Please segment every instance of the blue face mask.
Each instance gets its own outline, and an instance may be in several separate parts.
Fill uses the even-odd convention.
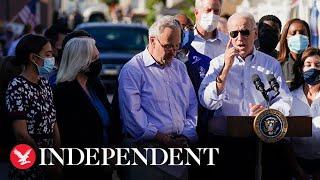
[[[182,43],[181,45],[182,49],[189,49],[189,48],[191,44],[194,39],[194,32],[191,30],[184,30],[183,33],[183,38]]]
[[[319,83],[320,83],[320,70],[313,68],[308,70],[304,72],[303,73],[303,77],[306,83],[310,85],[315,85]]]
[[[52,72],[55,68],[55,58],[53,57],[49,57],[51,58],[42,58],[44,59],[44,63],[42,67],[39,68],[39,71],[40,75],[48,74]]]
[[[308,47],[309,43],[309,38],[307,36],[299,34],[292,36],[288,38],[287,39],[288,46],[290,50],[291,51],[298,54],[304,53],[302,52]]]

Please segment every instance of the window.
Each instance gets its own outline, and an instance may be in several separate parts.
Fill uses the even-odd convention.
[[[146,48],[148,41],[148,33],[147,29],[136,28],[130,27],[92,27],[88,28],[83,29],[91,34],[94,38],[96,40],[96,44],[99,50],[103,52],[104,51],[115,51],[120,52],[137,53],[142,51]]]

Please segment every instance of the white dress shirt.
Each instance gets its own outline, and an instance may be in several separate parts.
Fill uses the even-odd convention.
[[[218,96],[216,85],[216,78],[220,73],[224,65],[224,53],[211,61],[209,69],[205,77],[200,86],[199,93],[199,99],[201,104],[208,109],[215,110],[215,117],[232,116],[248,116],[250,113],[249,103],[254,104],[260,104],[267,107],[267,104],[261,93],[255,87],[252,81],[252,74],[258,74],[264,84],[266,89],[270,88],[266,76],[272,73],[280,84],[280,95],[270,103],[270,108],[277,109],[287,116],[291,107],[292,97],[283,77],[281,67],[278,61],[272,57],[254,49],[253,53],[244,60],[240,57],[236,57],[227,77],[224,90]],[[215,125],[217,129],[217,134],[225,134],[225,127],[219,127],[219,124]]]
[[[223,32],[217,31],[217,35],[215,39],[209,39],[207,40],[200,36],[197,30],[195,29],[194,31],[195,37],[191,45],[200,53],[209,57],[212,59],[224,53],[229,39],[229,37],[225,34]]]
[[[168,134],[183,134],[191,140],[197,140],[196,132],[198,104],[195,92],[187,72],[186,66],[180,61],[174,58],[170,65],[162,68],[153,58],[147,49],[132,58],[129,62],[125,64],[120,73],[119,78],[119,101],[121,114],[126,132],[133,136],[136,140],[144,140],[153,139],[157,132]]]
[[[292,92],[293,99],[292,108],[290,111],[290,115],[293,116],[308,116],[313,117],[312,122],[312,137],[299,137],[291,138],[292,145],[297,156],[300,157],[307,159],[320,159],[320,93],[317,94],[315,99],[310,106],[307,100],[303,90],[303,86],[302,86],[297,89],[293,91]]]

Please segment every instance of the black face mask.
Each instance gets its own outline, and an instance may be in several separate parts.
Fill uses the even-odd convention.
[[[102,64],[100,60],[99,59],[94,61],[89,65],[89,66],[85,73],[85,75],[89,78],[95,78],[99,76],[97,75],[99,75],[102,68]]]
[[[320,72],[320,70],[312,68],[313,69],[306,70],[308,71],[303,72],[303,77],[306,83],[310,85],[315,85],[319,83],[320,81],[320,76],[319,78]]]
[[[278,40],[278,35],[277,31],[269,27],[264,27],[259,30],[258,36],[260,48],[261,51],[269,53],[275,50],[276,47],[278,43],[279,39]]]

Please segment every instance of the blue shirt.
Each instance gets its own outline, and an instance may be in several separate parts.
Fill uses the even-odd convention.
[[[292,102],[292,97],[290,92],[283,77],[281,67],[278,61],[272,57],[254,49],[253,53],[244,59],[239,57],[235,57],[233,65],[228,74],[224,90],[221,94],[218,94],[216,86],[216,78],[220,73],[224,65],[224,54],[217,57],[210,62],[210,67],[200,86],[199,93],[199,99],[201,104],[208,109],[215,110],[215,116],[248,116],[250,113],[249,103],[256,104],[260,104],[266,107],[266,103],[261,93],[255,87],[251,78],[253,74],[258,74],[265,86],[265,90],[269,88],[267,77],[268,74],[273,74],[279,83],[280,87],[279,89],[280,95],[271,102],[270,108],[276,109],[280,111],[288,117]],[[217,123],[215,126],[220,127]],[[224,128],[219,130],[224,131]]]
[[[198,104],[195,92],[187,72],[186,67],[182,62],[174,58],[170,65],[163,67],[157,64],[147,49],[132,58],[129,62],[125,64],[120,73],[119,78],[119,100],[121,116],[122,117],[125,131],[131,135],[137,140],[144,140],[153,139],[157,132],[168,134],[183,134],[191,140],[197,140],[196,128],[197,122],[197,108]]]
[[[93,88],[88,87],[89,95],[90,93],[90,98],[89,98],[92,104],[95,108],[97,111],[100,118],[102,122],[103,128],[103,141],[106,146],[108,143],[108,137],[107,130],[108,126],[110,123],[110,119],[109,114],[107,110],[102,102],[99,98]]]
[[[58,71],[58,69],[56,68],[51,71],[52,72],[46,73],[40,72],[40,76],[41,76],[47,79],[52,89],[54,89],[56,86],[56,78]]]
[[[54,88],[56,87],[56,81],[58,70],[58,69],[54,70],[53,69],[52,73],[50,73],[48,80],[51,87]]]

